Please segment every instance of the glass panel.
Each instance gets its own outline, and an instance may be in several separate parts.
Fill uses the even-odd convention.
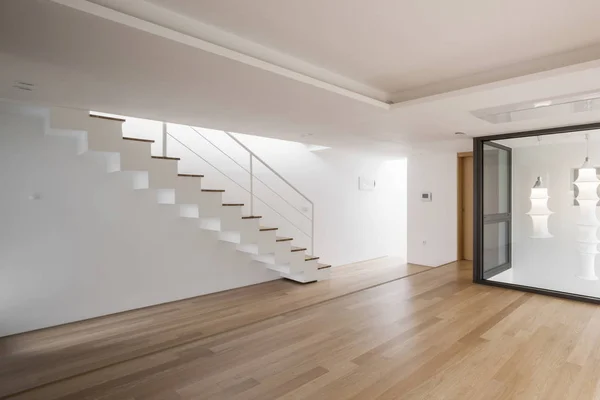
[[[484,215],[507,213],[509,212],[509,203],[510,199],[509,180],[510,165],[509,164],[509,155],[507,150],[501,149],[484,144],[484,154],[483,159],[484,163],[483,170],[484,174],[483,179],[483,209]]]
[[[509,158],[512,164],[510,218],[509,270],[503,271],[503,267],[495,267],[483,277],[498,282],[600,298],[600,130],[587,130],[579,132],[567,132],[550,135],[505,139],[498,143],[486,143],[491,146],[498,144],[512,149]],[[484,216],[484,262],[486,271],[505,260],[494,240],[504,235],[494,226],[502,221],[502,213]],[[498,153],[489,149],[483,155]]]
[[[508,263],[509,261],[509,222],[507,221],[484,224],[483,241],[483,257],[484,273]]]

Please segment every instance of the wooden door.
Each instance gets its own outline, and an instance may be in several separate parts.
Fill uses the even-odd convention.
[[[463,235],[462,240],[462,258],[466,260],[473,260],[473,156],[468,156],[466,157],[461,157],[462,163],[462,176],[458,178],[462,180],[462,231]]]

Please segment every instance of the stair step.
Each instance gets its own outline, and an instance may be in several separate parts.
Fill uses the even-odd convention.
[[[277,237],[276,240],[276,242],[280,242],[291,241],[293,240],[293,238],[283,237]]]
[[[148,139],[144,139],[128,137],[123,137],[122,139],[124,140],[135,141],[149,143],[153,143],[156,141]]]
[[[174,157],[158,156],[151,156],[151,158],[156,159],[172,160],[176,160],[178,161],[181,159],[179,158]]]
[[[305,251],[308,249],[300,247],[292,246],[291,252]]]
[[[232,206],[244,206],[244,204],[238,203],[225,203],[221,205],[227,207]]]
[[[115,121],[124,122],[127,120],[119,118],[104,116],[94,114],[90,114],[89,117]]]
[[[178,176],[183,177],[190,177],[203,178],[204,176],[205,175],[191,174],[178,174]]]
[[[310,256],[312,255],[308,255],[305,257],[305,261],[307,261],[318,260],[319,258],[320,257]]]
[[[258,219],[262,218],[262,216],[243,216],[242,219]]]
[[[217,189],[202,189],[201,192],[225,192],[225,190]]]
[[[319,270],[324,269],[331,268],[331,265],[326,264],[318,263],[318,268]]]
[[[259,230],[262,232],[263,231],[273,231],[278,230],[278,228],[264,227],[261,226]]]

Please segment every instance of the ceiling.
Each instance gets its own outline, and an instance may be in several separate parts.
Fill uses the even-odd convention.
[[[437,150],[468,150],[470,140],[454,135],[457,130],[476,136],[598,121],[600,112],[578,113],[495,125],[472,116],[471,111],[509,104],[547,99],[600,88],[600,51],[595,55],[600,29],[588,24],[596,4],[585,0],[569,5],[558,0],[544,8],[544,25],[535,16],[536,0],[524,0],[517,6],[530,20],[520,15],[509,17],[513,0],[483,7],[476,2],[460,1],[461,8],[475,7],[477,14],[449,9],[445,2],[378,1],[376,8],[371,1],[323,1],[287,2],[266,0],[244,1],[170,1],[58,0],[1,0],[0,11],[0,98],[29,102],[67,106],[298,141],[310,136],[310,143],[397,154]],[[574,48],[566,57],[552,56],[557,67],[546,58],[538,72],[501,80],[485,80],[474,86],[465,77],[478,77],[477,70],[520,62],[525,56],[537,57]],[[396,90],[405,91],[435,82],[458,87],[391,105],[384,97]],[[24,91],[14,87],[16,80],[34,83],[34,91]],[[115,11],[115,2],[131,9]]]
[[[292,1],[270,0],[153,0],[124,2],[120,0],[92,0],[97,3],[141,16],[146,2],[171,11],[304,61],[383,92],[387,100],[417,97],[419,91],[439,91],[455,81],[455,88],[511,76],[509,69],[515,73],[536,72],[549,66],[560,66],[551,56],[587,49],[595,56],[599,53],[594,46],[600,41],[600,27],[596,19],[600,12],[600,3],[596,0],[512,0],[496,1],[466,0],[314,0]],[[477,73],[486,75],[485,79],[476,78]],[[538,62],[544,58],[545,67]]]

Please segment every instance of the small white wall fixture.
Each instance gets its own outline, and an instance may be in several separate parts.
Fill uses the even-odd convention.
[[[578,189],[577,202],[578,200],[580,211],[578,226],[578,236],[577,240],[581,259],[578,277],[585,280],[598,280],[595,271],[595,260],[598,253],[597,246],[599,242],[597,236],[599,222],[596,215],[596,208],[599,198],[597,192],[600,181],[597,176],[595,168],[591,166],[587,156],[584,163],[578,171],[578,176],[574,183]]]
[[[537,177],[537,180],[531,190],[530,200],[531,202],[531,208],[527,214],[531,217],[533,225],[533,234],[529,237],[536,239],[542,239],[554,237],[548,230],[548,221],[549,217],[553,212],[548,207],[548,189],[543,186],[541,177]]]

